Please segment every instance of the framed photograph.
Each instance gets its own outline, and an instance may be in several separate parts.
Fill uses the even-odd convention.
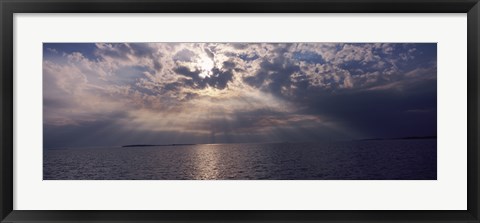
[[[152,0],[137,2],[131,0],[97,1],[1,1],[1,114],[1,222],[261,222],[265,221],[280,222],[480,222],[478,214],[478,169],[479,5],[477,0],[361,1],[223,1],[201,0],[172,1]]]

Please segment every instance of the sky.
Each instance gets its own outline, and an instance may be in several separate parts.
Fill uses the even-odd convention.
[[[437,129],[437,43],[43,43],[43,128],[44,148],[99,146],[114,146],[130,144],[297,142],[304,142],[421,136],[435,136]]]

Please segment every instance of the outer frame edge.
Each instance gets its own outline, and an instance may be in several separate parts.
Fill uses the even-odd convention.
[[[125,5],[114,7],[109,11],[104,7],[108,5],[113,6],[118,2],[131,3],[132,1],[113,0],[109,1],[99,1],[101,8],[93,9],[84,6],[90,5],[91,1],[80,3],[81,7],[77,10],[71,7],[79,1],[58,1],[54,0],[26,1],[18,1],[0,0],[0,7],[1,14],[0,45],[1,52],[0,57],[1,76],[0,91],[2,98],[0,102],[2,132],[0,136],[0,160],[2,161],[0,175],[0,191],[2,199],[0,207],[0,215],[4,222],[24,222],[37,221],[49,222],[55,220],[62,222],[80,221],[73,218],[82,212],[76,211],[13,211],[13,162],[12,158],[13,144],[13,20],[13,12],[48,12],[48,8],[54,6],[55,12],[86,12],[90,9],[94,12],[122,12]],[[469,101],[468,117],[470,123],[468,136],[469,140],[469,156],[468,160],[469,188],[468,213],[462,212],[458,215],[453,215],[445,221],[450,222],[479,222],[478,189],[479,168],[478,163],[480,159],[478,151],[479,145],[478,134],[480,105],[478,101],[478,89],[480,85],[479,70],[479,40],[480,8],[478,0],[470,1],[420,1],[422,8],[410,11],[423,12],[465,12],[465,9],[469,9],[468,18],[468,61],[469,89],[468,93]],[[101,216],[108,218],[102,220],[93,218],[81,220],[83,221],[107,222],[113,219],[107,216],[120,212],[86,211],[84,213],[94,214],[90,217]],[[339,7],[353,2],[360,5],[373,1],[343,1],[338,5],[331,5],[332,11],[345,11]],[[430,222],[439,221],[432,218],[423,220],[403,219],[396,222]],[[155,3],[168,4],[168,1],[154,1],[143,1],[144,6]],[[439,2],[444,5],[428,10],[427,6],[432,6]],[[175,5],[174,9],[167,12],[174,12],[180,10],[181,6]],[[292,10],[304,7],[289,1],[285,2],[298,6]],[[335,221],[338,222],[357,222],[362,220],[350,220]],[[373,10],[368,8],[359,8],[358,12]],[[456,5],[455,10],[447,10],[450,5]],[[148,214],[148,212],[138,211],[136,215]],[[132,9],[138,11],[146,8],[140,7]],[[138,222],[134,219],[120,222]],[[188,220],[180,220],[179,222],[193,222]],[[152,219],[139,221],[157,221]],[[41,217],[34,220],[30,217]],[[196,4],[200,4],[203,2],[198,0]],[[258,12],[266,9],[261,7]],[[377,1],[373,5],[382,3]],[[35,8],[38,4],[42,7]],[[276,9],[282,11],[282,7]],[[264,2],[265,6],[270,3]],[[204,219],[199,221],[209,221]],[[325,220],[329,222],[334,220]]]
[[[13,14],[8,3],[1,1],[0,4],[2,14],[1,17],[1,42],[0,46],[1,50],[0,59],[1,66],[0,93],[2,97],[0,109],[2,113],[0,119],[2,130],[0,136],[0,144],[1,148],[0,155],[1,164],[0,177],[0,194],[1,192],[0,218],[4,218],[12,212],[13,208],[13,158],[12,154],[13,150],[13,124],[12,120],[13,116],[13,68],[12,70],[13,60],[12,56],[13,52],[12,44],[13,42],[13,24],[12,22]]]
[[[479,42],[480,32],[480,3],[477,2],[469,11],[467,15],[467,37],[468,49],[467,47],[468,61],[467,71],[468,75],[468,151],[467,164],[468,182],[467,191],[468,195],[467,200],[467,206],[468,210],[476,220],[479,223],[479,207],[478,203],[480,198],[478,194],[480,173],[478,163],[480,159],[479,150],[480,146],[478,138],[480,122],[479,118],[480,114],[479,91],[480,84],[479,71],[479,59],[480,46]]]

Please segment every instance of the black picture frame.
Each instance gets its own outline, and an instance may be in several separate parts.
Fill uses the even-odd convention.
[[[1,199],[0,212],[1,222],[229,222],[378,222],[479,222],[479,160],[478,127],[479,105],[478,101],[479,77],[479,21],[480,7],[479,0],[281,0],[111,0],[4,0],[0,0],[1,20],[1,52],[0,56],[1,78],[1,97],[0,108],[1,112],[0,157],[1,161],[0,182],[0,195]],[[274,211],[121,211],[57,211],[13,210],[13,151],[14,147],[13,138],[14,130],[13,119],[15,115],[13,108],[14,99],[13,88],[13,17],[15,13],[178,13],[176,12],[189,13],[467,13],[468,33],[468,166],[467,210],[411,211]]]

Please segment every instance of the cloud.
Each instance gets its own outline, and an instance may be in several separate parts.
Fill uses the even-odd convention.
[[[78,51],[67,50],[65,44],[47,44],[43,63],[44,105],[44,123],[48,131],[54,132],[68,129],[74,138],[80,134],[89,135],[98,144],[113,143],[100,135],[108,133],[119,136],[130,133],[129,141],[171,141],[176,143],[189,142],[235,142],[289,140],[347,139],[369,137],[433,134],[436,130],[436,112],[413,112],[418,111],[436,111],[436,44],[370,43],[101,43],[96,44],[83,44]],[[47,144],[56,144],[52,134],[47,132],[46,137]],[[93,129],[103,127],[105,132],[95,137]],[[164,135],[173,137],[158,137]]]

